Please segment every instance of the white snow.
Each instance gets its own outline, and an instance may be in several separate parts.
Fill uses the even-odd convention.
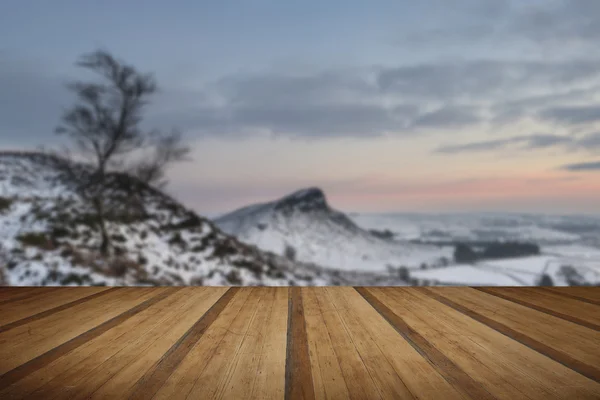
[[[425,270],[411,271],[410,277],[419,280],[419,285],[455,285],[459,286],[463,285],[480,286],[520,286],[523,284],[507,275],[496,271],[483,269],[470,265],[457,265],[452,267],[436,268]]]
[[[313,193],[314,188],[294,193],[278,201],[247,207],[218,218],[215,222],[222,230],[258,247],[263,250],[283,255],[287,246],[294,247],[297,260],[316,264],[326,268],[348,271],[359,271],[380,272],[387,271],[389,266],[406,266],[410,268],[416,268],[422,263],[436,264],[441,257],[451,257],[451,249],[430,245],[421,245],[395,242],[378,238],[357,226],[343,214],[328,207],[324,201],[312,198],[313,209],[302,209],[305,203],[297,207],[290,205],[290,198],[302,202],[302,194]],[[285,211],[281,209],[284,204],[288,207]]]

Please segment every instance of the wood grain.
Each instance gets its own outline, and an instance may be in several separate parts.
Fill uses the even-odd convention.
[[[118,398],[171,399],[178,398],[199,399],[438,399],[600,399],[600,333],[596,328],[600,321],[600,296],[597,288],[436,288],[376,287],[246,288],[206,287],[152,288],[0,288],[0,399],[113,399]]]
[[[420,289],[442,303],[488,326],[505,335],[591,379],[600,382],[600,370],[595,366],[600,364],[600,355],[593,352],[600,342],[600,336],[595,332],[586,332],[563,323],[560,319],[552,318],[546,318],[538,313],[532,313],[526,309],[511,309],[511,304],[500,304],[482,295],[469,297],[469,291],[465,290],[458,292],[453,289],[424,289]],[[487,303],[495,307],[491,309],[482,307]],[[511,315],[513,320],[502,318],[503,315]]]
[[[543,291],[537,288],[518,288],[519,290],[515,290],[516,288],[476,288],[479,290],[548,314],[595,330],[600,331],[600,309],[594,305],[585,303],[578,300],[564,298],[564,296]]]
[[[430,363],[434,366],[439,373],[458,390],[469,398],[478,399],[495,399],[495,397],[463,370],[437,348],[425,339],[420,333],[416,331],[388,306],[373,294],[366,288],[360,287],[355,289],[384,317],[409,344]]]

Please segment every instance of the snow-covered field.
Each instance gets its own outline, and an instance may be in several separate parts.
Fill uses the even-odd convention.
[[[409,240],[424,243],[448,243],[462,241],[478,242],[495,241],[528,241],[540,245],[541,255],[535,256],[483,261],[466,265],[454,265],[410,271],[410,277],[415,284],[532,286],[537,284],[544,273],[551,277],[555,285],[568,285],[561,273],[561,266],[571,266],[589,282],[600,282],[600,218],[595,216],[561,216],[484,213],[481,214],[350,214],[351,219],[361,227],[381,231],[391,231],[397,241]]]
[[[502,240],[523,241],[534,241],[541,245],[573,244],[586,241],[599,243],[600,237],[600,216],[559,216],[522,214],[480,213],[448,214],[384,214],[350,213],[350,218],[357,224],[365,229],[388,230],[392,232],[396,240],[419,240],[427,242],[440,242],[465,240],[490,241]]]

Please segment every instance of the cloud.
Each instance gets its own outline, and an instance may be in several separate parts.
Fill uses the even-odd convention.
[[[539,117],[543,120],[562,124],[575,125],[592,123],[600,121],[600,105],[582,105],[576,106],[553,107],[545,109],[539,113]]]
[[[420,47],[456,44],[463,48],[485,42],[489,48],[500,49],[507,49],[527,43],[537,46],[547,46],[552,49],[568,50],[566,46],[594,46],[600,37],[600,3],[595,0],[553,0],[532,2],[512,1],[481,1],[479,5],[469,1],[460,1],[450,4],[430,0],[431,8],[437,8],[445,18],[437,21],[435,27],[420,26],[419,31],[403,33],[398,41],[399,45],[413,44]]]
[[[592,150],[600,149],[600,132],[595,132],[585,135],[578,140],[577,143],[580,148]]]
[[[386,134],[410,136],[451,129],[461,129],[485,124],[493,129],[529,116],[547,123],[578,124],[589,130],[587,125],[600,120],[600,106],[570,104],[589,100],[597,93],[598,85],[589,85],[590,81],[600,77],[600,61],[576,58],[568,61],[513,61],[499,58],[370,67],[352,67],[320,70],[302,74],[282,69],[268,73],[241,73],[225,76],[195,89],[163,88],[149,108],[143,126],[167,129],[175,125],[196,138],[211,136],[234,138],[258,133],[310,139],[347,137],[374,138]],[[0,64],[0,100],[9,106],[0,110],[0,131],[46,141],[53,140],[52,130],[58,121],[62,107],[70,105],[73,100],[63,86],[64,79],[46,74],[40,66],[22,67],[17,61]],[[445,152],[480,151],[487,148],[506,145],[501,142],[476,144],[464,149],[460,145],[448,148]],[[531,142],[529,146],[540,147],[544,144]]]
[[[553,147],[559,145],[571,144],[575,142],[574,138],[549,134],[535,134],[526,136],[517,136],[509,138],[475,142],[463,144],[442,146],[434,150],[435,153],[455,154],[475,152],[483,152],[506,149],[513,145],[520,145],[519,150],[527,149],[532,150]]]
[[[600,161],[595,161],[597,162],[589,162],[569,164],[565,165],[559,168],[561,169],[574,172],[581,171],[600,171]]]
[[[528,149],[540,149],[550,147],[563,144],[568,144],[573,142],[573,139],[570,137],[560,136],[549,134],[538,134],[536,135],[532,135],[528,137],[524,138],[525,146]]]
[[[475,107],[448,106],[417,116],[411,124],[411,128],[437,128],[441,129],[452,128],[459,128],[475,124],[483,120]]]
[[[540,43],[585,44],[592,44],[600,38],[600,2],[593,0],[561,0],[557,2],[545,2],[525,8],[522,12],[515,16],[514,20],[510,27],[518,34]]]
[[[491,100],[504,98],[511,99],[524,93],[527,89],[560,85],[568,85],[600,77],[600,61],[583,59],[563,62],[547,61],[475,60],[456,62],[445,62],[386,68],[381,69],[377,77],[377,82],[382,92],[393,93],[403,96],[432,100],[439,99],[446,100],[466,98]]]

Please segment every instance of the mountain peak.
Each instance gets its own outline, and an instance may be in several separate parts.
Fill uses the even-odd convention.
[[[316,187],[312,187],[300,190],[299,190],[277,201],[275,208],[277,210],[290,210],[295,209],[301,211],[328,210],[329,208],[326,200],[325,195],[321,189]]]

